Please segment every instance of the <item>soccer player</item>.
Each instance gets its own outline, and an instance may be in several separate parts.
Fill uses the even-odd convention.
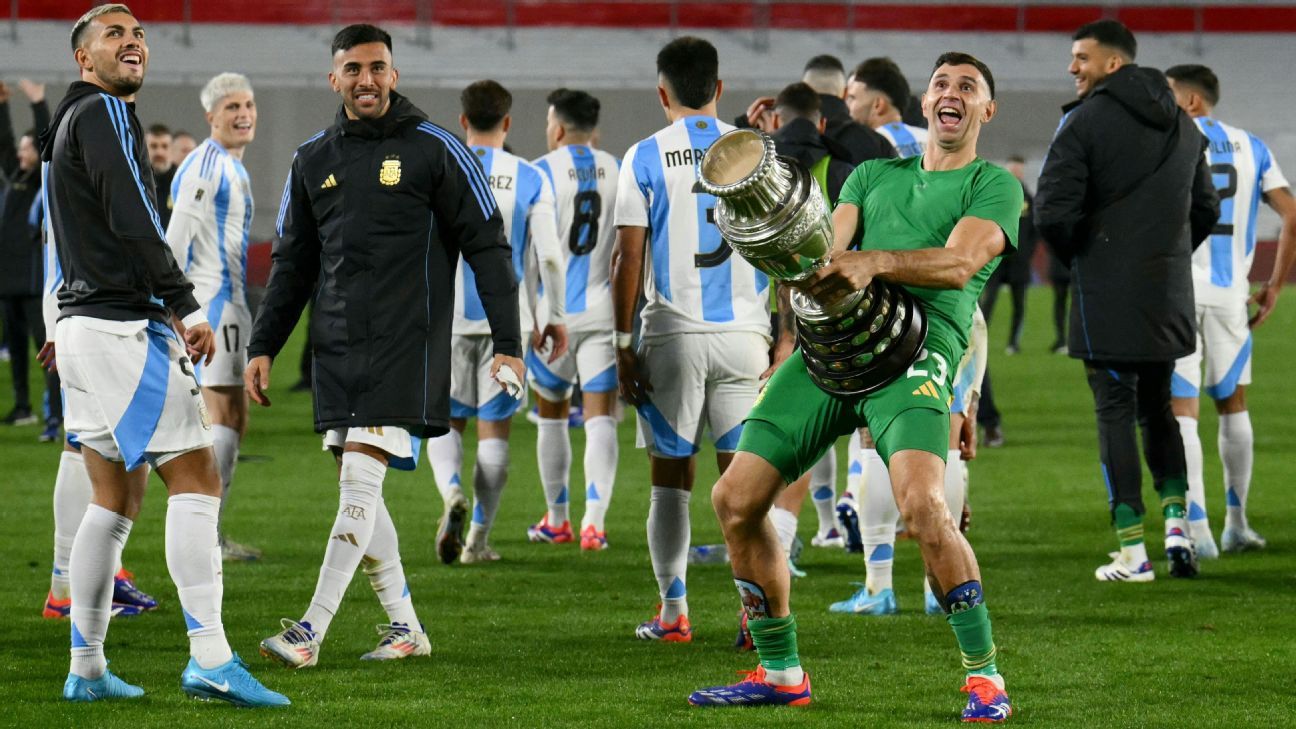
[[[1009,173],[977,157],[976,145],[981,127],[995,117],[994,80],[987,66],[969,54],[945,53],[937,59],[922,105],[933,130],[922,156],[868,162],[855,169],[832,216],[839,251],[863,227],[862,251],[841,251],[805,285],[819,299],[845,295],[878,277],[907,287],[926,309],[928,326],[925,348],[905,374],[878,391],[854,399],[829,396],[812,383],[800,354],[793,354],[775,373],[746,421],[736,456],[711,493],[761,665],[737,684],[697,690],[688,699],[694,705],[808,704],[812,690],[796,648],[796,623],[789,606],[789,575],[766,514],[776,492],[802,474],[836,438],[867,422],[889,472],[899,510],[920,547],[935,592],[959,643],[969,696],[964,721],[1003,721],[1012,711],[994,660],[996,653],[976,559],[945,504],[943,483],[949,440],[949,405],[953,369],[963,356],[978,294],[1004,251],[1014,244],[1022,201],[1021,187]]]
[[[222,519],[247,420],[247,397],[241,385],[252,318],[247,296],[245,264],[254,205],[249,177],[242,163],[244,151],[255,135],[257,112],[251,84],[243,74],[222,73],[209,80],[199,96],[211,128],[211,135],[189,155],[176,172],[169,196],[174,206],[167,236],[177,261],[183,261],[187,277],[195,284],[195,295],[205,308],[216,336],[216,353],[209,364],[195,371],[211,419],[217,465],[222,487]],[[223,559],[249,561],[260,559],[261,551],[229,539],[221,528],[221,546]]]
[[[1202,360],[1206,367],[1206,390],[1219,412],[1218,450],[1223,466],[1227,510],[1221,541],[1224,551],[1237,552],[1264,548],[1267,542],[1247,523],[1246,504],[1252,471],[1253,434],[1245,396],[1251,377],[1252,330],[1271,315],[1296,256],[1296,203],[1288,183],[1265,143],[1250,133],[1212,118],[1220,97],[1219,80],[1209,68],[1196,64],[1175,66],[1165,71],[1179,106],[1192,117],[1209,142],[1206,154],[1221,203],[1221,215],[1207,243],[1195,251],[1192,265],[1198,336],[1195,353],[1176,362],[1171,404],[1183,438],[1188,472],[1188,528],[1200,558],[1219,556],[1206,512],[1202,465],[1202,445],[1197,429]],[[1254,255],[1256,215],[1262,198],[1282,219],[1276,262],[1270,277],[1254,295],[1250,295],[1248,277]],[[1258,311],[1249,317],[1247,304],[1256,304]]]
[[[865,452],[867,457],[860,514],[863,549],[865,556],[866,581],[850,598],[830,605],[829,611],[865,615],[891,615],[899,611],[892,580],[896,528],[900,515],[887,467],[874,448]],[[967,484],[967,467],[965,461],[975,457],[976,409],[986,365],[988,345],[987,324],[978,307],[974,312],[968,347],[955,375],[950,410],[950,439],[944,479],[944,495],[951,517],[958,523],[963,523]],[[943,611],[928,579],[924,579],[925,612],[940,615]]]
[[[221,621],[222,583],[217,532],[220,488],[211,447],[211,437],[191,365],[211,357],[214,347],[212,330],[167,245],[151,189],[153,181],[133,103],[147,69],[149,53],[142,28],[125,5],[111,4],[90,9],[72,28],[71,45],[82,79],[71,85],[42,140],[46,210],[66,283],[60,291],[56,344],[58,362],[66,389],[66,428],[80,445],[95,495],[75,536],[70,558],[72,664],[62,693],[67,700],[82,702],[142,696],[145,692],[108,672],[104,649],[113,591],[113,573],[144,496],[141,484],[128,475],[147,462],[154,466],[169,490],[165,537],[168,568],[175,582],[190,640],[191,657],[181,676],[181,687],[188,695],[246,706],[283,706],[289,699],[260,685],[229,647]],[[178,340],[171,324],[176,321],[184,341]]]
[[[550,153],[534,161],[553,186],[558,217],[558,237],[566,262],[565,313],[570,340],[567,353],[551,363],[545,363],[545,351],[533,346],[527,357],[531,386],[538,398],[539,421],[536,451],[547,508],[546,516],[527,532],[534,541],[555,543],[571,541],[568,487],[572,458],[568,419],[573,388],[579,381],[586,441],[584,456],[585,508],[579,534],[581,550],[600,550],[607,547],[605,520],[612,496],[618,460],[617,426],[613,414],[617,389],[610,281],[610,262],[615,233],[611,218],[616,202],[619,159],[590,144],[599,122],[600,101],[587,92],[561,88],[548,95],[546,138]],[[547,302],[541,301],[536,319],[541,322],[549,321]]]
[[[314,300],[310,320],[314,361],[315,427],[339,464],[339,504],[312,600],[301,621],[283,620],[284,630],[262,641],[262,654],[295,669],[315,665],[325,635],[356,570],[362,564],[389,618],[377,648],[361,658],[379,661],[428,654],[431,646],[414,610],[401,563],[396,528],[381,495],[387,468],[415,469],[420,438],[445,434],[449,412],[449,340],[455,271],[461,251],[473,269],[478,297],[490,323],[495,352],[490,374],[521,392],[522,374],[516,283],[499,213],[476,156],[395,90],[400,75],[392,62],[391,35],[370,24],[343,27],[333,38],[330,83],[342,102],[333,124],[299,146],[285,184],[268,288],[249,341],[245,385],[254,402],[267,407],[271,361],[285,344],[309,300]]]
[[[437,534],[438,554],[444,563],[452,563],[457,556],[464,563],[499,561],[500,556],[487,542],[508,477],[510,420],[522,403],[492,378],[492,327],[474,286],[474,270],[463,261],[456,282],[455,311],[451,343],[451,432],[428,442],[428,456],[445,509]],[[563,322],[564,288],[562,258],[557,237],[553,192],[545,175],[538,168],[502,149],[511,125],[511,94],[496,81],[484,80],[468,85],[461,94],[460,124],[466,133],[467,144],[483,169],[504,223],[505,236],[511,245],[514,277],[520,282],[540,280],[550,311],[543,334],[536,330],[536,346],[550,346],[550,359],[561,356],[568,346]],[[462,436],[469,417],[477,417],[477,459],[473,478],[474,507],[466,541],[462,536],[467,503],[461,488]],[[527,285],[527,294],[519,296],[519,321],[530,330],[534,317],[534,286]]]
[[[670,125],[630,147],[621,166],[616,209],[617,240],[613,255],[612,281],[620,394],[637,409],[650,457],[652,489],[647,524],[648,545],[661,600],[658,613],[635,630],[639,639],[689,643],[693,636],[688,616],[686,574],[690,535],[689,505],[698,448],[704,429],[709,428],[715,443],[718,468],[723,472],[733,459],[744,417],[757,397],[760,378],[769,366],[769,279],[731,251],[713,222],[714,197],[693,193],[694,169],[709,146],[732,126],[716,120],[716,104],[722,92],[716,48],[703,39],[685,36],[666,44],[657,55],[658,97]],[[645,300],[638,352],[631,346],[634,312],[641,290]]]
[[[890,141],[902,158],[923,155],[929,131],[921,127],[908,125],[903,122],[902,114],[910,98],[909,85],[897,64],[888,57],[869,58],[854,69],[847,84],[845,100],[853,119],[880,133]]]

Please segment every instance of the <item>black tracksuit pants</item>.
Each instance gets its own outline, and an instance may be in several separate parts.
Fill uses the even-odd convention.
[[[1139,516],[1144,513],[1141,489],[1142,472],[1135,433],[1136,422],[1141,432],[1144,455],[1158,492],[1168,479],[1186,479],[1186,466],[1181,435],[1170,405],[1170,385],[1174,362],[1139,363],[1091,361],[1085,362],[1088,381],[1094,397],[1102,472],[1107,486],[1110,506],[1113,511],[1119,504],[1128,504]]]
[[[5,318],[5,331],[11,359],[15,408],[28,410],[32,408],[29,385],[29,371],[35,353],[45,342],[46,335],[43,319],[41,298],[37,296],[24,297],[4,297],[2,304]],[[45,377],[51,418],[62,420],[62,414],[60,385],[56,374],[46,372]],[[29,339],[35,346],[35,350],[28,350]]]

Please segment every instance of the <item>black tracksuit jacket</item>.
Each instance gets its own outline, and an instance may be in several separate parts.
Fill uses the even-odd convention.
[[[168,309],[181,319],[200,310],[191,285],[180,270],[167,243],[154,196],[154,182],[140,125],[132,103],[123,102],[94,84],[74,82],[56,110],[52,124],[40,137],[41,158],[44,162],[47,210],[65,282],[58,294],[60,318],[79,315],[118,321],[150,319],[169,324]]]
[[[39,167],[24,171],[20,169],[17,154],[17,138],[14,133],[7,102],[0,102],[0,165],[7,182],[0,214],[0,297],[33,297],[41,294],[43,264],[39,233],[30,226],[29,219],[31,207],[40,190],[40,174]],[[31,104],[37,135],[49,126],[50,116],[48,106],[44,100]]]
[[[349,120],[340,108],[335,123],[298,148],[283,193],[267,294],[255,321],[248,356],[278,355],[310,297],[314,295],[310,332],[314,358],[315,426],[318,431],[335,428],[392,425],[426,438],[446,433],[449,415],[450,339],[456,269],[461,252],[474,272],[497,354],[521,355],[516,282],[501,217],[477,158],[449,132],[428,122],[426,115],[394,91],[388,113],[376,121]]]
[[[1168,362],[1191,353],[1195,346],[1194,300],[1190,256],[1218,219],[1218,200],[1203,154],[1207,142],[1190,118],[1178,108],[1162,72],[1130,64],[1113,73],[1084,98],[1063,107],[1066,114],[1046,156],[1034,201],[1037,230],[1058,256],[1071,261],[1072,310],[1069,337],[1069,354],[1079,359],[1121,362]]]

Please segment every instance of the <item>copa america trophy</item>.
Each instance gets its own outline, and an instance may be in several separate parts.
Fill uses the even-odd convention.
[[[724,239],[748,262],[774,279],[791,283],[802,282],[828,263],[833,245],[833,231],[830,213],[817,183],[805,167],[794,159],[777,156],[773,139],[751,128],[726,132],[710,146],[699,164],[697,190],[717,197],[715,221]],[[916,360],[925,340],[927,323],[920,304],[905,288],[875,279],[866,288],[828,300],[818,300],[794,288],[791,299],[803,355],[811,379],[826,393],[849,396],[870,393],[890,383]]]

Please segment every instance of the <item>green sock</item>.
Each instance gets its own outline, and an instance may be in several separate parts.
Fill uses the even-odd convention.
[[[797,644],[795,616],[790,615],[782,618],[749,619],[748,626],[762,666],[767,670],[785,670],[800,666]]]
[[[1143,543],[1143,528],[1142,517],[1134,512],[1133,508],[1126,504],[1118,504],[1114,511],[1115,526],[1120,545],[1123,548],[1137,545]]]
[[[1161,504],[1164,517],[1182,519],[1186,512],[1186,496],[1188,487],[1186,479],[1180,478],[1171,478],[1159,483],[1157,489],[1161,496]]]
[[[948,615],[947,620],[953,629],[961,651],[963,666],[969,675],[992,676],[998,674],[995,660],[997,651],[993,641],[991,626],[987,608],[983,602],[970,609]]]

